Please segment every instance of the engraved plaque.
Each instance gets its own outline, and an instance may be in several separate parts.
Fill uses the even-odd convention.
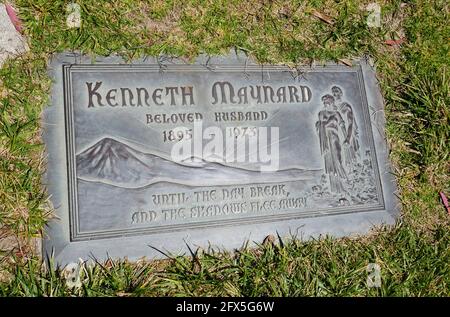
[[[43,126],[48,158],[48,170],[45,181],[57,217],[50,222],[44,244],[45,254],[53,253],[60,264],[83,258],[161,256],[153,247],[175,253],[182,252],[187,245],[228,249],[241,246],[246,241],[260,241],[269,234],[302,238],[324,234],[339,236],[366,232],[374,225],[393,222],[397,213],[393,178],[390,174],[384,135],[383,103],[372,68],[364,61],[356,61],[353,67],[331,64],[296,69],[280,66],[258,65],[241,56],[199,58],[195,64],[186,64],[174,59],[146,59],[127,64],[114,57],[91,60],[80,55],[62,54],[54,57],[50,70],[53,77],[52,105],[45,110]]]

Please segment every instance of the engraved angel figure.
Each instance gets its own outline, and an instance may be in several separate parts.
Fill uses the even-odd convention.
[[[345,137],[346,133],[345,123],[341,115],[337,110],[334,97],[328,94],[321,98],[325,108],[319,112],[316,127],[319,137],[321,153],[324,159],[325,167],[325,173],[329,176],[330,184],[330,190],[337,193],[346,192],[342,181],[348,177],[343,166],[342,149],[342,141]]]
[[[351,168],[356,163],[359,156],[359,148],[360,148],[358,140],[358,128],[354,114],[352,108],[350,104],[342,100],[343,93],[341,88],[337,86],[332,86],[332,93],[338,106],[338,110],[343,118],[346,128],[345,135],[344,133],[345,138],[343,147],[344,155],[344,159],[345,165]]]

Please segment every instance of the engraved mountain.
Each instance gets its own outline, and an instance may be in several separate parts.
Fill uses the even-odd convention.
[[[126,188],[141,188],[159,182],[169,182],[192,186],[213,186],[288,181],[314,178],[320,171],[299,169],[295,168],[273,172],[261,172],[224,165],[220,163],[201,160],[197,162],[189,162],[177,163],[154,154],[141,152],[129,146],[111,138],[105,138],[76,156],[77,172],[77,177],[85,181],[106,183],[114,186]]]
[[[141,187],[148,184],[148,180],[153,178],[155,174],[153,171],[151,157],[133,149],[128,146],[110,138],[104,138],[94,145],[76,156],[77,168],[77,174],[79,178],[91,181],[98,181],[108,183],[122,187],[130,187],[126,185],[132,185],[131,187]]]

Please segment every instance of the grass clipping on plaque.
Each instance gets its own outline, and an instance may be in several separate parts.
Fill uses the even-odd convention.
[[[449,79],[450,51],[449,4],[445,1],[381,1],[381,27],[370,28],[366,22],[369,14],[365,8],[370,1],[240,1],[210,0],[170,1],[77,1],[81,9],[81,28],[67,27],[66,1],[49,0],[16,0],[16,4],[31,51],[8,61],[0,71],[0,295],[5,296],[147,296],[170,295],[289,296],[306,295],[329,296],[450,296],[450,252],[449,217],[439,200],[438,191],[450,194],[449,133]],[[390,157],[398,183],[402,217],[394,227],[378,228],[365,237],[333,239],[327,237],[306,242],[274,239],[255,248],[243,247],[232,252],[220,252],[216,250],[196,250],[186,256],[175,256],[163,261],[129,263],[123,260],[81,266],[77,283],[70,285],[60,268],[45,268],[35,251],[35,245],[52,213],[47,194],[40,183],[45,167],[44,149],[40,135],[40,113],[49,104],[50,81],[47,74],[47,64],[51,54],[63,51],[76,51],[100,55],[119,54],[128,59],[145,55],[173,54],[191,62],[199,53],[223,54],[234,48],[243,51],[260,62],[293,65],[331,60],[347,63],[353,57],[369,55],[375,62],[386,105],[387,135],[391,150]],[[379,264],[381,274],[381,288],[368,288],[366,267],[370,263]]]

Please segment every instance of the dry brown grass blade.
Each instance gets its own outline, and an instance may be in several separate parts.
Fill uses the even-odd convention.
[[[352,60],[346,59],[338,59],[338,61],[346,65],[347,66],[352,67],[350,66],[354,66],[353,65],[351,61]]]
[[[319,12],[316,10],[312,10],[311,14],[322,21],[328,24],[333,25],[334,23],[333,19],[330,17],[324,14]]]

